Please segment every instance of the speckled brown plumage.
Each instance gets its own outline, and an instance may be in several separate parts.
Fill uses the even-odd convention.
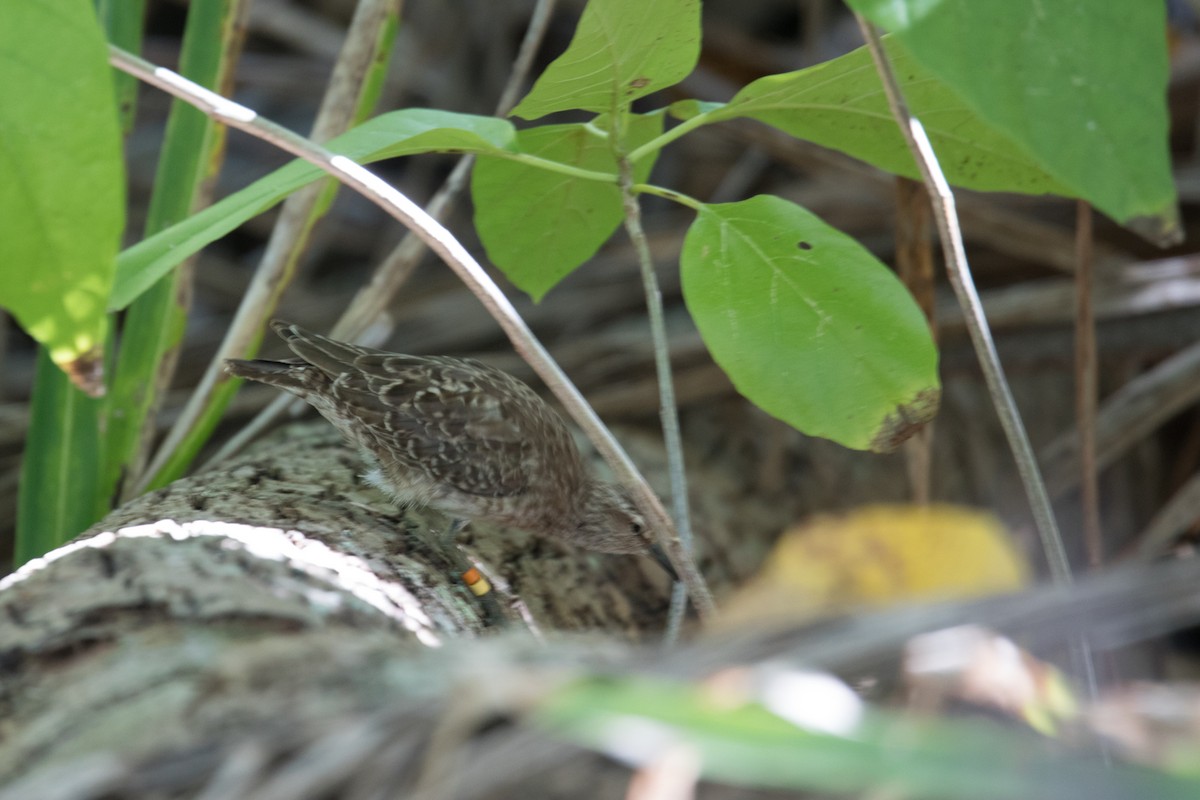
[[[588,473],[563,419],[526,385],[502,371],[473,360],[389,353],[339,342],[278,320],[271,325],[297,357],[286,361],[228,360],[225,367],[231,374],[281,387],[307,400],[362,452],[374,469],[367,477],[400,504],[428,505],[460,519],[482,519],[564,539],[582,547],[612,553],[642,553],[650,551],[650,533],[624,487],[595,480]]]

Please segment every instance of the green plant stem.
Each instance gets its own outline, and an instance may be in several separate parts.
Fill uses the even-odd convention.
[[[525,153],[498,151],[489,153],[488,155],[513,161],[538,168],[576,178],[610,184],[618,184],[619,176],[615,174],[584,169]]]
[[[408,198],[385,181],[352,160],[336,154],[264,118],[252,110],[200,87],[165,69],[110,46],[110,64],[191,103],[228,125],[249,133],[315,165],[362,194],[413,231],[464,281],[500,325],[518,352],[538,374],[593,443],[621,480],[629,485],[641,510],[655,529],[668,555],[683,549],[669,514],[635,465],[570,380],[551,357],[489,275],[452,234]],[[716,607],[705,581],[690,560],[674,562],[702,619],[711,617]]]
[[[518,163],[580,179],[620,185],[621,175],[584,169],[526,153],[502,152],[487,153],[492,157],[507,159]],[[629,188],[636,194],[641,193],[650,194],[679,203],[695,211],[699,211],[705,204],[678,191],[648,183],[632,183]],[[634,163],[630,158],[630,165]]]
[[[572,177],[609,184],[620,184],[620,176],[616,174],[584,169],[529,154],[499,151],[487,153],[492,157],[501,158]],[[646,183],[633,183],[630,188],[636,193],[650,194],[677,202],[698,212],[704,204],[700,201],[680,192],[668,188]],[[630,159],[631,166],[634,161]]]
[[[706,204],[680,192],[650,184],[639,183],[632,186],[633,191],[658,196],[679,203],[698,213]]]
[[[619,157],[620,186],[625,216],[625,227],[637,254],[642,279],[654,349],[660,404],[660,417],[667,457],[672,496],[673,516],[685,558],[694,560],[694,540],[690,524],[689,497],[683,451],[661,292],[654,269],[653,260],[641,221],[640,206],[634,187],[632,164],[626,157]],[[667,627],[667,642],[677,641],[686,609],[686,585],[677,581],[673,592]]]
[[[630,152],[627,157],[632,165],[648,154],[661,149],[670,143],[680,138],[695,129],[718,120],[712,112],[698,114],[684,121]]]
[[[19,480],[14,557],[14,567],[55,549],[102,517],[107,509],[105,496],[99,484],[99,422],[100,400],[89,397],[75,387],[66,374],[53,363],[46,348],[38,347],[33,398]]]

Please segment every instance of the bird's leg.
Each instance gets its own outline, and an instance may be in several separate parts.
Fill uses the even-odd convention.
[[[439,541],[443,552],[453,565],[463,581],[473,593],[481,597],[490,591],[490,584],[466,558],[455,542],[457,536],[469,523],[469,519],[463,518],[453,518],[445,530],[440,534]]]
[[[441,535],[442,545],[448,548],[453,547],[457,536],[469,523],[470,519],[458,518],[453,518],[447,528]]]
[[[443,552],[458,574],[460,579],[467,587],[482,603],[486,621],[491,626],[503,626],[507,624],[507,619],[501,609],[490,582],[467,558],[455,541],[458,534],[468,525],[470,520],[465,518],[454,518],[438,538]]]

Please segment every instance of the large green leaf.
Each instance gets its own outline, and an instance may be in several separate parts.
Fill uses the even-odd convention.
[[[0,18],[0,86],[4,86],[0,112],[0,187],[0,305],[8,309],[27,332],[48,348],[53,362],[69,372],[78,385],[94,393],[102,391],[99,358],[105,330],[106,305],[124,221],[124,176],[117,111],[105,40],[89,0],[40,0],[6,3]]]
[[[598,113],[617,112],[636,99],[678,83],[692,71],[698,61],[700,41],[700,0],[589,0],[567,51],[552,62],[512,114],[527,119],[535,119],[558,111],[581,109]]]
[[[923,315],[897,277],[853,239],[832,228],[801,207],[774,196],[761,196],[735,203],[703,206],[686,237],[681,260],[684,299],[711,353],[742,394],[767,411],[810,435],[825,437],[856,449],[891,450],[935,414],[940,396],[936,351]]]
[[[975,114],[1006,135],[1074,195],[1083,197],[1121,223],[1140,221],[1139,229],[1158,238],[1169,238],[1177,222],[1168,146],[1166,3],[1143,0],[850,0],[850,5],[895,34],[916,61],[954,91]]]
[[[617,165],[610,142],[597,124],[572,124],[539,127],[518,133],[517,146],[520,151],[549,161],[613,175],[612,183],[590,180],[521,162],[497,158],[481,158],[473,171],[472,184],[476,228],[491,260],[517,286],[538,300],[572,270],[591,258],[620,225],[623,217],[622,201],[616,182]],[[625,144],[630,150],[658,135],[663,128],[662,114],[629,117]],[[648,157],[634,165],[634,179],[640,182],[646,180],[656,159]]]
[[[298,159],[204,210],[122,252],[118,260],[116,280],[109,303],[111,310],[121,310],[169,270],[206,245],[231,231],[250,218],[271,208],[292,192],[325,175],[319,168]],[[352,159],[366,163],[392,157],[427,152],[493,153],[511,148],[515,133],[511,123],[500,119],[424,109],[405,109],[380,116],[331,141],[329,148]]]
[[[749,116],[793,135],[838,150],[893,173],[919,179],[919,172],[893,118],[868,50],[861,48],[841,57],[803,70],[761,78],[744,87],[727,105],[698,104],[691,100],[673,105],[672,112],[684,118],[704,114],[704,123]],[[1070,195],[1070,190],[967,105],[945,84],[919,65],[891,36],[884,41],[912,110],[920,117],[949,181],[955,185],[979,190]]]

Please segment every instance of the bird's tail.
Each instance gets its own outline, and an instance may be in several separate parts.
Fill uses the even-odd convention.
[[[305,375],[312,369],[299,360],[287,361],[226,359],[225,370],[233,376],[276,386],[298,394],[303,395],[310,387]]]
[[[339,341],[317,334],[290,323],[280,320],[273,320],[270,325],[299,359],[312,365],[331,377],[339,375],[353,365],[359,357],[378,352]]]

